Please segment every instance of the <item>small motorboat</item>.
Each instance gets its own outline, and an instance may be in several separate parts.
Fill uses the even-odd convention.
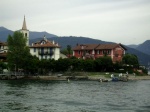
[[[108,82],[108,80],[106,79],[101,79],[100,77],[99,82]]]

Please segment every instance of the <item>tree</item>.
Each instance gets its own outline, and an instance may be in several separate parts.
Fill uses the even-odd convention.
[[[65,54],[63,55],[68,55],[68,50],[67,49],[63,49],[62,51],[61,49],[61,53]]]
[[[102,57],[98,58],[95,60],[95,69],[98,71],[112,71],[113,67],[113,63],[111,57],[107,56]]]
[[[3,73],[3,69],[6,69],[7,67],[7,65],[3,62],[0,61],[0,73]]]
[[[85,71],[89,71],[90,72],[94,71],[94,63],[93,59],[86,59],[88,60],[83,60],[83,70]]]
[[[124,64],[132,65],[133,66],[138,68],[139,66],[138,57],[135,55],[131,54],[127,54],[122,58],[124,59],[122,59]]]
[[[23,34],[21,32],[15,31],[13,35],[11,35],[13,36],[9,35],[7,40],[8,46],[8,52],[7,59],[9,68],[12,70],[16,68],[17,71],[18,69],[18,68],[23,69],[27,66],[24,65],[29,62],[28,61],[29,59],[27,58],[31,56],[30,55],[29,49],[26,45],[26,40],[27,42],[26,38],[24,38]]]
[[[67,45],[68,56],[70,57],[71,51],[71,46],[69,45]]]

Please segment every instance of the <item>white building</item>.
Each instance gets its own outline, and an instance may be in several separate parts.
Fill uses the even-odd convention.
[[[34,56],[38,57],[40,59],[51,59],[58,60],[60,57],[60,47],[57,42],[56,44],[53,40],[52,42],[46,39],[45,35],[44,38],[45,39],[43,39],[38,42],[32,43],[32,45],[30,47],[30,53]]]
[[[27,43],[25,44],[30,47],[30,51],[31,55],[38,57],[40,59],[51,59],[58,60],[60,57],[60,45],[59,47],[58,43],[53,42],[55,41],[52,42],[46,39],[45,35],[44,38],[45,39],[43,39],[38,42],[33,43],[31,44],[33,45],[29,46],[29,30],[27,29],[25,17],[24,18],[23,25],[21,30],[19,31],[23,33],[25,38],[27,38]]]
[[[43,39],[38,42],[32,43],[32,44],[30,47],[29,45],[29,31],[27,28],[26,23],[25,16],[24,18],[23,25],[21,31],[20,29],[21,34],[22,32],[24,36],[27,40],[26,46],[28,46],[29,46],[30,49],[31,56],[32,55],[38,57],[40,59],[51,59],[58,60],[60,57],[60,47],[57,42],[56,44],[53,40],[52,42],[46,39],[45,35],[44,38],[45,39]],[[7,43],[0,42],[0,59],[2,59],[6,60],[6,57],[8,48]]]

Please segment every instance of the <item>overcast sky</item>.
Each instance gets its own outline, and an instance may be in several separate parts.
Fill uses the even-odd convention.
[[[138,44],[142,43],[146,40],[150,40],[150,0],[0,0],[0,26],[3,26],[9,29],[14,31],[22,28],[23,20],[25,14],[26,19],[27,27],[30,31],[46,31],[53,34],[60,36],[81,36],[88,37],[105,41],[109,41],[128,45],[129,44]]]

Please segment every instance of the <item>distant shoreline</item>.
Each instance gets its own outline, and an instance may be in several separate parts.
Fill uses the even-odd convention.
[[[73,78],[70,76],[59,76],[61,77],[55,76],[29,76],[24,79],[38,80],[43,80],[58,81],[65,81],[69,78],[71,80],[88,80],[95,81],[99,81],[99,79],[104,79],[111,80],[111,78],[106,78],[105,75],[102,75],[98,76],[76,76]],[[127,79],[132,80],[150,80],[150,76],[129,76],[129,78]]]

